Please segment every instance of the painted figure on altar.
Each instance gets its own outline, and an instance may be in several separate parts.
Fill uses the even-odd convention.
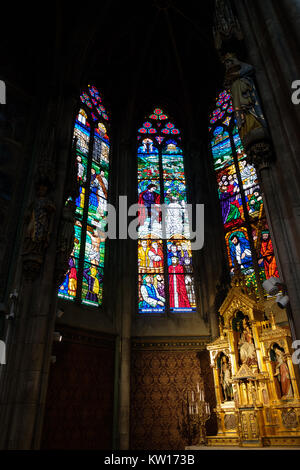
[[[238,344],[240,359],[242,364],[246,363],[248,366],[257,365],[257,359],[255,347],[253,339],[253,336],[250,324],[245,317],[242,321],[242,325],[240,324],[241,331],[241,335]]]
[[[221,353],[221,355],[219,359],[219,365],[220,381],[222,389],[224,400],[225,401],[232,401],[233,399],[233,395],[232,378],[229,360],[227,356],[225,354]]]
[[[191,306],[188,298],[184,276],[185,275],[179,275],[184,273],[183,267],[179,263],[178,257],[174,256],[171,259],[172,264],[169,267],[169,282],[170,304],[170,308],[190,308]]]
[[[270,357],[272,362],[273,370],[273,375],[275,379],[275,386],[277,394],[279,399],[285,398],[289,398],[293,396],[293,393],[289,371],[289,369],[285,357],[285,350],[276,343],[275,343],[270,351]]]

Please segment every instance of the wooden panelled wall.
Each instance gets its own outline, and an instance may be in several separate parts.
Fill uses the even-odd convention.
[[[204,383],[206,400],[209,401],[212,410],[215,405],[215,400],[212,370],[210,366],[208,353],[205,349],[206,341],[192,340],[149,340],[132,340],[131,371],[131,449],[140,450],[183,450],[188,443],[178,430],[178,421],[182,414],[182,403],[186,404],[186,391],[196,389],[196,383]],[[216,418],[214,414],[207,423],[207,432],[212,435],[216,433]]]
[[[112,449],[112,441],[114,378],[114,369],[115,343],[114,338],[91,332],[60,325],[58,329],[62,336],[62,341],[53,345],[53,354],[56,358],[56,362],[51,365],[45,413],[42,443],[42,449]]]

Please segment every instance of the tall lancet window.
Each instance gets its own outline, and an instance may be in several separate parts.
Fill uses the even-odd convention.
[[[58,295],[63,298],[94,306],[100,306],[102,301],[105,240],[102,234],[105,230],[105,218],[107,207],[109,157],[108,116],[102,102],[102,98],[95,87],[89,85],[87,90],[80,95],[82,105],[76,118],[73,135],[77,140],[76,148],[77,170],[77,177],[79,184],[79,195],[76,201],[75,241],[69,262],[69,268],[64,281],[59,288]]]
[[[156,108],[138,131],[138,193],[139,215],[138,265],[139,287],[138,291],[139,301],[139,314],[161,314],[196,311],[196,307],[190,234],[186,208],[187,202],[183,151],[182,153],[180,132],[161,109]],[[165,204],[166,210],[160,211],[160,204]]]
[[[231,95],[226,91],[222,91],[216,101],[216,106],[210,117],[210,127],[209,127],[212,157],[217,180],[220,203],[226,243],[229,267],[232,274],[236,265],[245,276],[246,282],[249,287],[253,286],[257,293],[263,281],[273,276],[278,277],[278,272],[269,229],[266,219],[262,195],[255,168],[246,161],[246,156],[239,135],[234,116]]]

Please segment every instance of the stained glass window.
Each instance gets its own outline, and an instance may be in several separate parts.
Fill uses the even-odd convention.
[[[139,235],[138,246],[138,271],[139,281],[138,286],[139,314],[160,314],[196,311],[196,305],[191,245],[188,219],[185,207],[187,202],[183,151],[182,153],[180,132],[160,108],[156,108],[138,130],[138,148],[137,152],[138,168]],[[163,202],[166,206],[164,224],[160,207]]]
[[[108,186],[109,158],[108,116],[102,102],[102,99],[96,87],[88,85],[88,90],[82,92],[80,98],[82,106],[76,118],[73,135],[76,140],[77,178],[79,185],[79,194],[76,200],[75,238],[74,247],[69,260],[69,268],[64,281],[59,288],[58,295],[64,299],[75,300],[81,303],[93,306],[99,306],[102,302],[103,278],[105,247],[105,239],[103,235],[105,228],[105,220],[107,206]]]
[[[231,97],[227,91],[222,91],[217,98],[215,108],[209,117],[210,146],[217,183],[223,224],[224,228],[228,262],[231,273],[235,272],[234,268],[237,264],[244,275],[248,286],[253,286],[257,293],[262,290],[261,286],[263,281],[273,276],[278,277],[278,272],[269,229],[265,214],[262,194],[255,168],[247,162],[246,157],[236,124]]]

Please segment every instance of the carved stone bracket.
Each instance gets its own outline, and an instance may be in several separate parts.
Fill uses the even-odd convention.
[[[261,127],[253,130],[249,133],[243,138],[243,144],[247,155],[247,159],[248,163],[253,164],[258,172],[264,169],[270,167],[270,165],[274,160],[274,154],[271,143],[270,136],[266,128]]]
[[[215,10],[213,31],[215,46],[217,50],[221,49],[223,42],[229,41],[230,39],[235,38],[238,40],[243,40],[243,34],[238,20],[232,9],[230,2],[227,0],[215,0]]]

